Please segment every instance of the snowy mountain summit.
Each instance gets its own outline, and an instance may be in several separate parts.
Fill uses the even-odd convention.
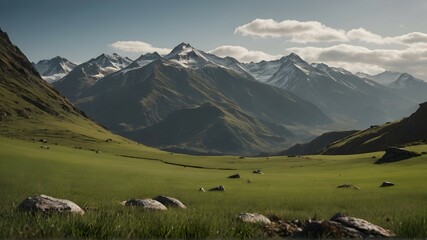
[[[61,79],[62,78],[74,69],[77,65],[64,58],[57,56],[57,57],[50,59],[42,60],[40,61],[36,64],[33,63],[33,65],[42,77],[42,78],[46,80],[47,82],[52,83]]]

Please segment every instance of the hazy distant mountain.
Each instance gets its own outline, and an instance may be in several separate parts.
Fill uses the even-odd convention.
[[[341,121],[352,128],[368,126],[372,124],[386,121],[404,116],[415,103],[396,95],[383,86],[373,81],[361,78],[344,69],[330,67],[324,64],[314,64],[310,65],[295,54],[290,55],[274,61],[265,61],[258,63],[252,63],[244,65],[245,69],[257,79],[262,82],[288,90],[305,99],[315,104],[324,112],[330,116]]]
[[[40,61],[36,64],[33,63],[34,66],[39,73],[47,82],[52,83],[59,80],[65,76],[74,69],[77,65],[71,62],[64,58],[57,56],[57,57],[47,60],[42,60]]]
[[[399,78],[402,73],[398,72],[386,71],[375,75],[371,75],[364,73],[356,73],[357,76],[375,81],[376,82],[385,85],[387,85],[395,81]]]
[[[387,85],[387,86],[395,92],[409,99],[411,99],[419,103],[421,103],[427,101],[427,82],[424,81],[420,79],[416,78],[411,75],[406,73],[402,73],[397,80],[394,81]]]
[[[77,66],[67,75],[59,81],[55,82],[54,86],[61,94],[65,96],[72,101],[76,100],[80,95],[82,91],[93,85],[98,80],[110,74],[118,71],[124,68],[129,65],[133,61],[126,57],[122,57],[117,54],[109,55],[103,54],[95,58],[90,60]]]
[[[231,154],[244,153],[249,153],[253,154],[258,153],[266,149],[276,149],[289,144],[286,140],[293,137],[292,133],[283,127],[276,125],[264,123],[249,115],[244,113],[236,106],[232,106],[225,104],[208,102],[198,107],[178,110],[171,113],[165,117],[162,121],[142,130],[133,132],[129,135],[125,135],[146,145],[169,149],[176,151],[180,149],[181,153],[187,151],[196,152],[223,153]]]
[[[286,150],[273,155],[311,155],[320,154],[327,147],[337,141],[345,138],[359,132],[355,130],[350,131],[330,132],[325,133],[318,137],[308,143],[301,144],[297,144]]]
[[[427,103],[420,104],[420,105],[418,110],[410,116],[399,121],[393,122],[378,126],[373,126],[370,128],[359,132],[336,142],[327,148],[321,153],[325,154],[349,154],[379,151],[384,151],[387,147],[403,145],[415,142],[427,142],[427,125],[425,124],[427,121]]]
[[[285,126],[292,126],[306,133],[307,127],[331,123],[330,119],[311,103],[289,92],[257,81],[246,72],[232,70],[240,67],[239,61],[231,58],[220,58],[196,49],[187,44],[180,44],[168,55],[164,58],[160,58],[140,67],[133,63],[129,67],[101,79],[92,86],[84,91],[75,101],[91,117],[114,131],[122,133],[139,130],[150,126],[159,123],[172,113],[182,109],[196,108],[208,102],[219,102],[223,106],[233,106],[241,112],[262,123],[262,126],[272,125]],[[236,117],[236,113],[230,112],[229,108],[223,108],[226,112]],[[245,148],[242,140],[241,149],[249,152],[253,150]],[[189,146],[187,142],[173,145]],[[193,121],[189,116],[188,122]],[[264,139],[265,143],[272,143]],[[151,129],[162,130],[154,127]],[[279,143],[284,139],[278,139]],[[164,131],[159,134],[164,135]]]

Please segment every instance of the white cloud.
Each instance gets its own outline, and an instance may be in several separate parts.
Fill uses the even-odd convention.
[[[304,59],[310,62],[322,62],[333,65],[343,67],[354,72],[363,70],[364,72],[373,73],[377,73],[384,70],[388,70],[406,72],[416,75],[424,79],[427,79],[427,72],[425,68],[427,64],[427,48],[411,47],[402,50],[396,49],[371,49],[364,47],[345,44],[342,44],[324,48],[316,47],[301,47],[287,48],[286,53],[294,52],[299,55]]]
[[[346,34],[349,39],[354,40],[363,41],[363,42],[379,44],[386,44],[391,43],[390,38],[383,38],[382,36],[378,35],[366,30],[363,28],[359,28],[357,29],[353,29],[347,32]]]
[[[302,22],[294,20],[286,20],[281,22],[277,22],[272,19],[256,19],[251,22],[238,27],[235,29],[235,33],[241,34],[244,36],[251,36],[264,38],[269,37],[277,38],[281,37],[288,38],[293,42],[299,43],[320,42],[342,42],[349,41],[344,30],[334,29],[316,21],[310,21]]]
[[[258,62],[264,60],[273,60],[277,59],[281,57],[280,55],[272,55],[265,53],[261,51],[252,51],[240,46],[223,45],[212,50],[208,52],[218,56],[223,57],[229,56],[234,58],[242,62]]]
[[[120,50],[126,52],[135,52],[144,54],[147,53],[157,52],[162,55],[167,54],[171,51],[171,49],[154,47],[150,44],[145,42],[139,41],[117,41],[109,45],[115,49]]]

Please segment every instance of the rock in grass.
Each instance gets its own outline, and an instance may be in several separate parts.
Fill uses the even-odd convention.
[[[199,188],[200,193],[201,192],[205,192],[205,189],[203,188]]]
[[[153,199],[159,202],[168,207],[180,208],[185,209],[187,208],[182,202],[175,198],[164,196],[158,196]]]
[[[396,185],[395,184],[391,182],[385,181],[379,186],[382,187],[388,187]]]
[[[236,173],[237,174],[234,174],[228,177],[228,178],[233,179],[240,179],[240,174]]]
[[[53,212],[68,213],[75,213],[83,215],[85,212],[75,203],[65,199],[60,199],[52,197],[45,195],[38,195],[26,198],[18,207],[19,210],[31,212],[35,212],[39,211],[47,213]]]
[[[352,188],[358,190],[360,190],[360,188],[351,184],[345,184],[337,186],[337,188]]]
[[[209,189],[209,191],[225,191],[225,189],[221,184],[220,186]]]
[[[124,201],[122,204],[126,206],[131,206],[142,207],[143,209],[150,210],[167,210],[166,206],[165,206],[161,203],[155,200],[151,199],[129,199],[131,200]]]
[[[268,218],[263,215],[256,213],[243,213],[238,216],[238,220],[242,221],[243,222],[251,223],[266,224],[266,225],[271,224],[271,222]]]
[[[340,213],[333,215],[333,217],[329,220],[343,224],[346,228],[351,228],[357,230],[363,238],[369,237],[380,238],[388,238],[395,237],[395,234],[388,230],[367,221],[363,219],[351,217],[346,216]]]
[[[389,147],[388,149],[387,147],[385,154],[379,160],[375,162],[375,164],[379,164],[395,162],[411,158],[416,157],[421,155],[415,152],[409,151],[408,151],[404,149],[393,147]]]
[[[254,170],[253,173],[258,174],[263,174],[260,169],[256,169],[258,170]]]

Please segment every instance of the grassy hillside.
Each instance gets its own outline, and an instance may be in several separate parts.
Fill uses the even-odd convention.
[[[166,153],[123,142],[112,142],[95,145],[103,151],[98,154],[87,149],[95,147],[85,139],[74,139],[70,146],[47,144],[51,149],[40,149],[41,143],[18,140],[0,137],[0,217],[0,238],[42,238],[49,237],[62,238],[66,237],[87,238],[140,238],[239,237],[265,237],[262,227],[243,225],[235,220],[236,215],[242,212],[257,212],[290,220],[295,218],[306,219],[311,217],[328,218],[337,212],[342,212],[368,220],[393,230],[401,237],[427,237],[426,217],[427,213],[426,198],[427,166],[426,155],[402,162],[375,166],[373,156],[380,157],[382,153],[342,156],[309,156],[301,158],[273,157],[269,158],[250,158],[240,159],[234,156],[200,157]],[[40,193],[69,199],[88,209],[85,216],[29,215],[15,211],[16,206],[26,197]],[[172,210],[164,213],[149,212],[125,208],[118,203],[124,199],[153,197],[160,194],[173,196],[183,201],[189,209],[185,211]],[[225,185],[226,192],[198,192],[199,187],[207,189],[218,185]],[[336,189],[337,185],[351,183],[359,187],[360,191],[349,189]],[[394,182],[396,186],[388,188],[377,187],[385,180]],[[239,172],[243,178],[235,180],[226,177]],[[427,150],[425,145],[411,148],[418,152]],[[252,174],[253,169],[262,169],[263,175]],[[252,184],[245,183],[244,179],[252,179]],[[77,150],[73,145],[84,146]],[[217,168],[229,168],[234,170],[221,170]],[[117,155],[127,155],[132,157],[122,157]]]
[[[427,121],[427,103],[423,103],[415,113],[408,117],[398,121],[392,122],[377,126],[372,126],[368,129],[356,133],[341,140],[336,142],[327,148],[321,153],[325,154],[350,154],[385,150],[387,147],[396,146],[400,146],[418,144],[425,144],[427,141],[427,125],[425,124]]]

